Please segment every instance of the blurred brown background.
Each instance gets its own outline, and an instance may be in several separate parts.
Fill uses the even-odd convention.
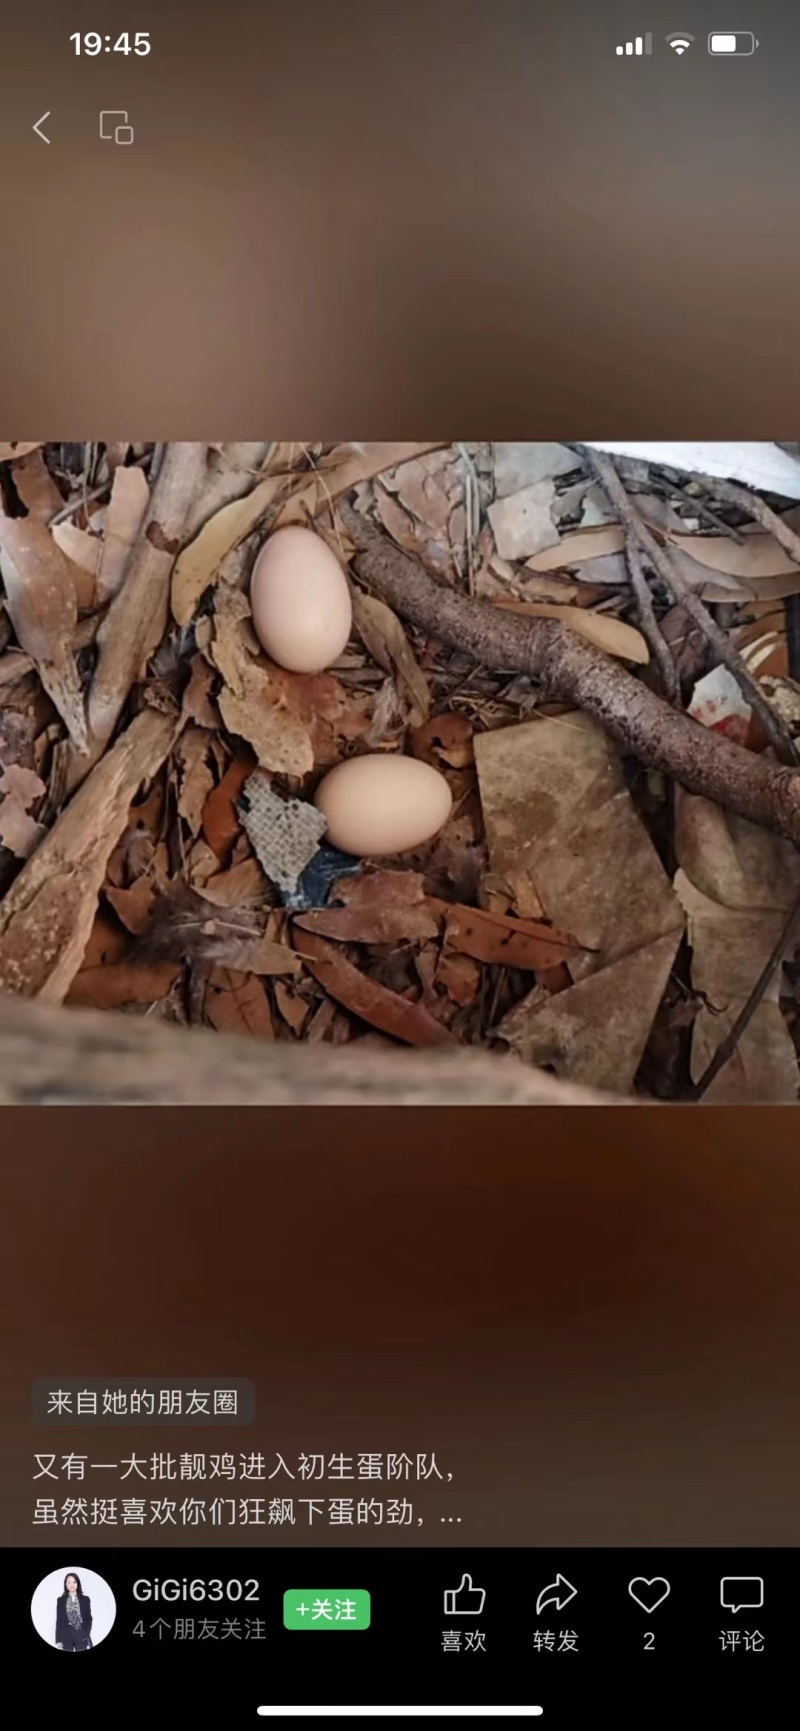
[[[93,1529],[91,1543],[798,1544],[800,1533],[796,1464],[800,1438],[797,1118],[791,1110],[631,1109],[560,1111],[7,1111],[3,1118],[4,1204],[0,1240],[4,1293],[0,1531],[6,1544],[54,1543],[58,1530],[29,1524],[36,1495],[84,1495],[83,1485],[33,1481],[33,1450],[89,1451],[99,1461],[169,1449],[298,1451],[435,1451],[453,1486],[408,1492],[425,1517],[422,1528]],[[35,1376],[246,1375],[256,1380],[258,1422],[241,1431],[55,1429],[29,1422],[29,1386]],[[95,1474],[88,1494],[229,1494],[227,1484],[117,1485]],[[383,1495],[379,1487],[299,1485],[280,1479],[242,1494]]]
[[[4,435],[215,438],[387,436],[418,437],[422,429],[494,437],[638,435],[798,437],[798,134],[795,91],[800,15],[773,5],[741,13],[762,41],[754,57],[719,63],[707,54],[706,37],[721,21],[713,6],[689,7],[694,46],[679,60],[662,39],[682,22],[671,3],[586,5],[584,0],[403,0],[403,5],[272,0],[162,0],[130,9],[116,0],[102,7],[101,33],[150,29],[151,55],[75,57],[69,34],[99,27],[95,8],[44,0],[35,8],[13,7],[4,25],[0,93],[4,217],[0,288]],[[99,110],[127,108],[137,136],[129,150],[99,141]],[[648,26],[655,37],[652,59],[617,59],[614,45]],[[45,108],[51,111],[48,148],[30,130]]]

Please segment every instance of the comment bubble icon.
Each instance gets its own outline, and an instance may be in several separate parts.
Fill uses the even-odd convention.
[[[734,1613],[747,1609],[760,1609],[764,1603],[764,1582],[762,1577],[736,1576],[722,1577],[720,1585],[720,1599],[722,1606]]]

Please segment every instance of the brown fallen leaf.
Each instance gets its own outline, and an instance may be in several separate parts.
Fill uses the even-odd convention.
[[[128,931],[135,936],[142,936],[149,926],[153,906],[159,892],[154,877],[142,876],[130,888],[105,887],[104,896]]]
[[[394,675],[398,690],[405,699],[412,728],[421,726],[430,713],[431,699],[427,682],[417,662],[403,627],[391,608],[379,598],[367,595],[353,586],[351,590],[353,601],[353,615],[356,628],[373,660],[387,672]]]
[[[105,912],[101,906],[95,916],[80,966],[81,971],[107,966],[122,959],[128,951],[128,939],[122,927]]]
[[[20,647],[34,660],[43,685],[64,722],[78,752],[86,751],[87,735],[85,709],[71,642],[77,621],[76,597],[66,561],[44,524],[32,517],[12,519],[0,513],[0,563],[6,591],[6,603]]]
[[[173,617],[180,626],[189,624],[205,591],[215,582],[224,559],[249,536],[286,491],[285,479],[278,475],[268,475],[243,497],[235,499],[216,512],[179,556],[172,575],[171,602]]]
[[[98,606],[104,604],[114,596],[122,585],[128,560],[141,529],[150,499],[148,482],[141,468],[118,466],[114,472],[112,489],[106,516],[101,559],[97,575],[96,600]]]
[[[208,730],[192,725],[185,729],[178,743],[175,754],[178,766],[178,812],[186,823],[192,836],[196,838],[200,829],[207,800],[214,787],[214,777],[209,758],[213,736]]]
[[[298,1038],[302,1033],[308,1017],[310,1007],[307,999],[296,993],[281,980],[277,979],[274,983],[275,998],[282,1018]],[[332,1014],[329,1021],[333,1020]]]
[[[204,1010],[207,1020],[221,1033],[246,1033],[258,1039],[274,1040],[274,1031],[269,1003],[262,982],[254,976],[224,967],[214,967],[211,972],[205,996]]]
[[[179,966],[168,963],[154,964],[131,959],[124,959],[108,965],[82,969],[75,977],[65,1000],[66,1004],[112,1010],[117,1010],[134,1005],[150,1005],[158,1002],[168,995],[180,973]]]
[[[503,598],[494,600],[494,605],[530,617],[547,617],[561,620],[578,634],[607,653],[640,665],[646,665],[650,658],[647,642],[639,631],[613,616],[570,605],[526,602]]]
[[[182,706],[183,714],[199,726],[213,730],[219,728],[220,720],[218,709],[210,694],[216,681],[216,674],[214,668],[210,666],[204,655],[197,653],[190,662],[190,678],[183,697]]]
[[[469,955],[478,961],[532,971],[546,970],[557,966],[568,956],[577,956],[583,947],[572,937],[543,922],[518,919],[456,904],[448,909],[446,920],[446,948]]]
[[[243,628],[245,622],[240,613],[241,596],[227,591],[220,591],[215,616],[215,632],[210,654],[224,682],[217,701],[226,727],[251,745],[262,769],[301,778],[314,768],[314,754],[308,729],[288,707],[280,682],[273,677],[264,658],[252,655]]]
[[[466,1008],[474,1004],[480,991],[481,977],[481,969],[477,961],[469,955],[445,949],[439,960],[435,976],[437,984],[442,987],[453,1002],[461,1008]]]
[[[539,572],[548,572],[571,567],[587,561],[623,552],[625,547],[624,530],[617,523],[598,527],[579,528],[566,534],[559,543],[534,554],[526,562],[527,568]]]
[[[419,443],[364,442],[340,445],[327,455],[316,471],[294,490],[277,515],[275,527],[306,520],[308,516],[314,517],[359,484],[417,456],[441,447],[446,442],[432,441]]]
[[[438,935],[438,920],[421,899],[418,904],[389,904],[372,907],[328,907],[294,917],[294,926],[338,941],[380,945],[394,943],[426,941]],[[302,939],[297,939],[298,948],[302,951]]]
[[[443,761],[453,768],[464,768],[474,762],[473,725],[467,716],[456,711],[431,717],[429,721],[414,731],[411,742],[413,754],[437,768]]]
[[[373,981],[355,967],[336,947],[317,935],[305,931],[298,937],[297,946],[302,951],[306,967],[329,994],[353,1014],[396,1039],[415,1046],[456,1045],[455,1037],[421,1005],[412,1003]]]
[[[249,749],[243,746],[237,753],[218,785],[208,796],[203,807],[202,828],[204,836],[218,859],[226,859],[242,828],[236,809],[236,804],[247,780],[256,768],[255,754]]]
[[[233,865],[225,871],[217,872],[208,879],[203,888],[204,897],[222,907],[238,908],[251,901],[262,899],[268,887],[262,868],[256,859],[249,858]]]

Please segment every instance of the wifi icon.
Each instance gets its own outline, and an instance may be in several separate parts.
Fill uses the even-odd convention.
[[[693,35],[683,32],[675,32],[666,36],[665,41],[678,55],[682,55],[690,46],[694,39]]]

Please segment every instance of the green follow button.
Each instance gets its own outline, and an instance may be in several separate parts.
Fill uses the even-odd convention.
[[[284,1627],[289,1630],[312,1629],[340,1630],[369,1629],[371,1618],[370,1592],[361,1590],[342,1591],[292,1590],[284,1594]]]

